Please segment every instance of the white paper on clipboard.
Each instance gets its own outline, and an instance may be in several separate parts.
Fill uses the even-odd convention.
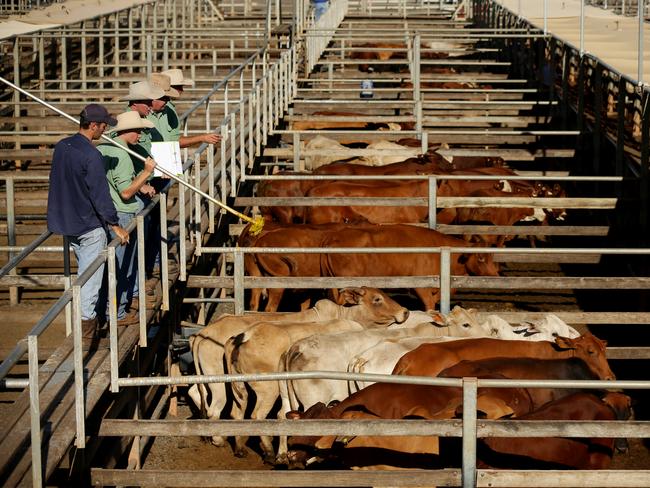
[[[178,175],[182,174],[182,164],[180,146],[178,141],[173,142],[152,142],[151,150],[151,154],[157,165],[153,175],[156,177],[163,176],[162,172],[157,169],[161,167],[174,175]]]

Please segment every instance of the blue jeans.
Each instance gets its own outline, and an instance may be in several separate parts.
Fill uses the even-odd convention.
[[[115,252],[116,260],[116,270],[118,310],[117,315],[118,319],[123,318],[126,314],[127,307],[133,297],[137,297],[139,293],[137,274],[138,273],[137,254],[137,234],[135,231],[130,234],[130,242],[125,245],[118,245]],[[126,227],[136,214],[117,211],[119,225],[124,228]],[[111,231],[111,240],[117,236]]]
[[[80,276],[100,254],[106,248],[107,242],[107,238],[106,231],[100,227],[79,236],[67,236],[71,246],[75,254],[78,264],[78,276]],[[97,315],[97,304],[102,282],[104,271],[104,264],[102,264],[93,275],[81,288],[81,316],[82,320],[87,320],[94,319]]]

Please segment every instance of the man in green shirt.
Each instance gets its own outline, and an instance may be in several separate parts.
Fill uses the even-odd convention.
[[[178,98],[182,91],[182,85],[179,91],[178,85],[172,86],[171,77],[165,73],[156,73],[151,75],[150,81],[153,86],[161,89],[166,93],[164,97],[152,101],[152,113],[146,118],[155,124],[158,135],[152,130],[152,141],[178,141],[181,148],[199,145],[203,143],[212,144],[220,143],[221,137],[215,133],[208,133],[191,136],[187,136],[181,135],[180,120],[173,99]],[[167,70],[170,71],[181,71],[179,70]],[[156,139],[156,137],[161,137],[161,139]]]
[[[131,155],[123,149],[110,143],[105,143],[98,146],[103,158],[111,197],[116,208],[120,226],[126,227],[129,223],[142,208],[142,203],[135,197],[139,192],[148,191],[145,186],[155,167],[154,159],[148,158],[141,171],[136,169]],[[126,312],[132,299],[136,299],[139,293],[137,275],[138,271],[136,258],[137,250],[137,240],[135,235],[126,246],[122,246],[116,249],[118,316],[118,325],[130,325],[138,321],[137,311]],[[113,139],[123,146],[134,148],[138,143],[143,130],[152,128],[153,124],[139,115],[137,111],[127,111],[116,116],[117,124],[111,131]]]

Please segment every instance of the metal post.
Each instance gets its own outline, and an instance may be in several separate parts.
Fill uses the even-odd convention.
[[[151,76],[153,72],[153,44],[152,35],[146,35],[146,71],[147,77]]]
[[[434,176],[428,178],[428,227],[435,230],[437,226],[436,218],[437,214],[437,178]]]
[[[451,277],[451,270],[450,247],[442,247],[440,254],[440,312],[447,315],[450,311]]]
[[[580,56],[583,56],[585,51],[584,48],[584,35],[585,13],[585,6],[584,4],[585,0],[580,0],[580,26],[579,42],[580,46],[579,48],[580,52]]]
[[[641,84],[643,83],[644,73],[644,61],[643,57],[644,49],[644,14],[643,16],[644,8],[644,0],[638,0],[638,83]]]
[[[185,199],[185,186],[179,186],[179,225],[179,266],[180,270],[179,281],[186,281],[186,262],[185,258],[186,254],[187,224],[186,220]],[[181,176],[184,180],[187,179],[184,172]],[[222,140],[222,145],[224,144]]]
[[[42,445],[40,415],[38,366],[38,337],[35,335],[28,335],[28,358],[29,380],[30,411],[31,429],[32,482],[32,487],[37,488],[41,488],[43,483],[42,468],[42,457],[41,453]]]
[[[105,17],[100,17],[99,21],[98,44],[98,75],[100,80],[99,84],[99,88],[102,89],[104,88],[104,81],[103,83],[104,75],[104,31]]]
[[[138,278],[139,300],[139,322],[140,340],[139,345],[142,347],[147,347],[147,332],[146,327],[147,323],[146,310],[146,294],[145,290],[146,286],[145,263],[145,244],[144,217],[141,215],[136,215],[137,254],[138,272],[137,280]],[[160,255],[161,262],[167,259],[167,255]]]
[[[165,70],[169,69],[169,35],[165,34],[163,38],[163,70]]]
[[[236,160],[236,145],[237,139],[235,118],[233,113],[230,118],[230,122],[229,126],[230,132],[230,165],[231,169],[230,173],[231,179],[231,197],[236,197],[238,189],[237,186],[237,179],[238,173],[236,170],[237,161]]]
[[[160,213],[161,245],[161,256],[168,256],[168,240],[167,217],[167,193],[163,192],[160,195],[159,205]],[[168,259],[161,259],[162,302],[162,311],[169,311],[169,282]],[[185,258],[179,254],[178,254],[180,260]]]
[[[194,212],[195,226],[194,230],[195,248],[195,254],[200,257],[201,254],[201,217],[202,219],[201,210],[201,200],[199,194],[195,193],[194,196]],[[194,153],[194,163],[193,167],[194,173],[194,183],[197,188],[200,188],[201,184],[200,152]]]
[[[14,182],[13,178],[8,177],[5,179],[6,189],[6,203],[7,225],[7,240],[9,246],[16,246],[16,232],[15,205]],[[18,287],[9,287],[10,297],[10,305],[17,305],[19,301],[19,291]],[[15,268],[10,271],[9,275],[16,275],[17,273]],[[14,254],[13,252],[9,252],[9,261],[13,258]]]
[[[221,172],[221,194],[220,196],[222,201],[226,201],[228,192],[227,191],[227,170],[226,143],[228,140],[228,128],[226,124],[220,126],[221,143],[220,146]]]
[[[300,132],[293,132],[293,159],[294,171],[301,171],[300,158]]]
[[[245,105],[243,95],[240,99],[239,108],[239,134],[240,138],[239,151],[240,177],[242,182],[246,180],[246,173],[245,169],[247,164],[246,156],[245,131]]]
[[[242,315],[245,309],[244,302],[244,265],[243,252],[237,249],[234,253],[234,271],[233,286],[234,288],[233,293],[235,301],[235,315]]]
[[[70,288],[72,282],[70,266],[70,245],[69,240],[67,236],[63,236],[63,256],[64,270],[65,288],[66,290]],[[66,335],[67,338],[72,332],[72,307],[70,302],[68,302],[65,307]]]
[[[68,71],[67,66],[67,38],[65,35],[65,26],[62,29],[62,35],[60,39],[60,47],[61,69],[61,77],[62,81],[60,85],[61,89],[66,89],[67,85],[65,82],[67,79],[67,75]]]
[[[85,409],[84,386],[84,374],[82,344],[82,327],[81,323],[82,319],[81,304],[81,286],[75,284],[72,288],[73,324],[73,343],[74,347],[73,352],[74,371],[75,385],[75,399],[76,437],[75,444],[77,448],[81,449],[85,448]]]
[[[477,378],[463,378],[463,421],[462,428],[463,432],[462,441],[463,450],[462,459],[462,472],[463,488],[474,488],[476,485],[476,478],[477,474],[476,467],[476,446],[477,424]]]
[[[87,51],[86,47],[87,41],[85,33],[86,31],[85,26],[85,22],[82,22],[81,26],[83,34],[80,38],[80,47],[81,57],[80,64],[81,62],[80,71],[81,69],[80,75],[82,82],[81,86],[83,90],[87,90],[87,85],[86,81],[87,77],[87,66],[86,51]]]
[[[116,288],[117,288],[115,247],[107,246],[107,253],[108,294],[108,311],[109,333],[110,359],[111,392],[115,393],[119,392],[118,380],[119,376],[118,347],[117,320],[117,297]]]
[[[543,11],[544,9],[544,18],[543,31],[545,35],[548,33],[548,0],[544,0]]]

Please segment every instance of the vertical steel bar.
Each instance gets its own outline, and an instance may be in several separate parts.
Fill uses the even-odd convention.
[[[462,443],[463,448],[462,463],[462,472],[463,488],[474,488],[476,485],[476,478],[477,474],[476,467],[476,446],[477,424],[477,378],[463,378],[463,423],[462,428],[463,432]]]
[[[543,14],[544,16],[543,27],[543,31],[545,35],[548,33],[548,0],[544,0],[543,10],[544,10]]]
[[[165,70],[169,69],[169,35],[166,33],[163,38],[163,70]]]
[[[195,192],[194,195],[194,213],[195,225],[194,229],[195,247],[195,254],[199,257],[201,254],[201,244],[202,239],[201,232],[201,222],[202,218],[201,211],[201,198],[199,194]],[[200,153],[196,152],[193,157],[194,161],[193,169],[194,171],[194,184],[196,188],[201,188],[201,176],[200,157]]]
[[[39,82],[40,94],[42,99],[46,98],[45,97],[45,67],[44,44],[45,42],[43,34],[41,34],[38,40],[38,60]],[[45,109],[43,107],[41,111],[42,116],[45,116]],[[54,44],[54,41],[51,43]]]
[[[300,153],[300,132],[293,132],[293,161],[294,171],[299,171],[301,166],[300,163],[301,156]]]
[[[67,85],[65,82],[67,79],[68,70],[67,65],[67,38],[65,34],[65,27],[62,27],[62,35],[60,39],[60,46],[61,50],[60,54],[61,60],[61,78],[62,80],[61,85],[61,89],[66,89]]]
[[[83,33],[80,38],[80,54],[81,58],[80,75],[82,83],[81,86],[83,90],[87,90],[87,82],[86,84],[87,76],[87,58],[86,60],[87,52],[87,41],[85,33],[85,21],[81,25]]]
[[[107,246],[107,253],[108,294],[108,318],[109,332],[110,362],[111,392],[116,393],[119,391],[118,381],[119,377],[118,347],[117,318],[117,293],[116,295],[117,281],[115,247]]]
[[[75,407],[76,429],[76,437],[75,444],[77,448],[81,449],[85,448],[85,415],[84,392],[84,374],[82,344],[82,336],[81,287],[79,285],[73,285],[73,302],[73,343],[74,347],[73,352],[74,373],[75,385]]]
[[[153,42],[152,35],[150,34],[146,36],[146,72],[148,78],[153,72]]]
[[[142,347],[147,347],[147,318],[146,314],[147,308],[146,303],[147,297],[145,291],[146,286],[145,263],[145,243],[144,216],[136,215],[137,247],[138,280],[139,298],[139,330],[140,334],[139,345]],[[167,259],[167,255],[160,255],[161,262]]]
[[[579,44],[580,56],[583,56],[585,51],[584,46],[584,35],[585,13],[585,0],[580,0],[580,13],[579,36]]]
[[[98,44],[98,75],[100,80],[99,85],[99,89],[104,89],[104,64],[105,48],[104,31],[105,17],[100,17],[99,21]]]
[[[243,252],[237,248],[234,253],[234,265],[233,286],[234,288],[233,293],[235,301],[235,315],[241,315],[245,312],[244,299],[244,265]]]
[[[229,122],[230,122],[229,126],[230,134],[229,140],[230,144],[230,167],[231,185],[230,194],[233,198],[237,196],[238,187],[237,182],[238,175],[236,158],[237,140],[236,127],[234,113],[232,113]]]
[[[440,254],[440,313],[447,315],[450,311],[451,276],[451,270],[450,247],[442,247]]]
[[[67,236],[63,236],[63,256],[64,270],[65,288],[66,290],[70,288],[72,282],[70,264],[70,245],[69,240]],[[72,307],[70,302],[68,302],[65,307],[66,335],[67,338],[72,332]]]
[[[642,84],[644,80],[644,4],[644,0],[638,0],[638,83]]]
[[[228,193],[227,188],[227,165],[226,148],[226,144],[228,141],[228,128],[225,123],[220,126],[221,141],[220,148],[220,154],[221,162],[220,166],[221,170],[221,193],[220,197],[222,202],[226,202]],[[220,214],[224,212],[223,210],[220,210]]]
[[[242,182],[246,180],[246,171],[245,171],[247,164],[246,154],[245,133],[245,105],[243,95],[240,99],[238,116],[239,124],[239,128],[238,128],[240,140],[239,149],[240,178]]]
[[[35,335],[28,335],[28,360],[29,382],[30,411],[31,429],[32,482],[33,488],[39,488],[43,486],[42,463],[42,457],[41,452],[42,448],[39,393],[39,381],[38,372],[39,368],[38,361],[38,337]]]
[[[167,216],[167,193],[163,191],[160,195],[159,206],[160,212],[161,246],[161,256],[168,256],[168,239]],[[161,259],[161,267],[162,303],[161,307],[163,311],[169,311],[169,274],[168,259]],[[178,258],[180,260],[184,260],[184,258],[179,251]]]
[[[436,218],[437,210],[437,178],[434,176],[430,176],[428,179],[428,227],[435,230],[437,226]]]
[[[208,167],[208,194],[211,198],[215,198],[215,168],[214,155],[215,151],[213,147],[208,147],[207,152],[207,158],[206,162]],[[208,230],[210,233],[214,233],[215,225],[215,205],[212,201],[208,200]]]
[[[16,229],[15,206],[14,179],[8,176],[5,180],[6,203],[7,235],[7,241],[9,246],[16,246]],[[19,301],[19,288],[13,286],[9,288],[10,294],[10,305],[17,305]],[[9,274],[14,275],[18,274],[16,268],[13,268]],[[9,260],[13,258],[14,254],[13,252],[8,252]]]
[[[179,266],[180,270],[179,281],[186,281],[186,252],[187,229],[186,208],[185,195],[186,191],[184,185],[179,185],[178,191],[179,193],[179,225],[180,223],[179,231]],[[186,174],[184,173],[180,176],[186,181]]]

